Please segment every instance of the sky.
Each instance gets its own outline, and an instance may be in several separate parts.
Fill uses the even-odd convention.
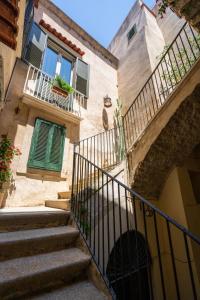
[[[119,28],[125,18],[136,0],[51,0],[71,18],[90,34],[94,38],[105,47],[107,48],[109,44]],[[150,8],[154,6],[155,0],[143,0]]]

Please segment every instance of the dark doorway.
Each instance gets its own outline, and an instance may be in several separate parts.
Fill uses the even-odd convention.
[[[150,269],[150,256],[145,239],[143,238],[142,234],[132,230],[123,234],[118,240],[115,245],[110,255],[107,267],[107,276],[112,287],[117,296],[117,300],[146,300],[151,299],[150,294],[149,279],[148,277]]]

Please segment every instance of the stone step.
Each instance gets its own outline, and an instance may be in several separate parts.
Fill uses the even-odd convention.
[[[58,199],[70,199],[71,197],[71,191],[66,191],[62,192],[58,192]]]
[[[50,291],[34,297],[31,297],[28,299],[33,300],[63,300],[67,299],[72,300],[105,300],[109,298],[105,296],[105,295],[96,288],[91,282],[87,281],[81,281],[83,282],[78,282],[71,285],[54,290]]]
[[[11,231],[31,229],[38,228],[54,227],[67,225],[70,216],[70,212],[60,210],[56,210],[54,211],[53,209],[49,211],[27,211],[0,213],[0,232],[4,232]]]
[[[61,226],[59,227],[45,228],[41,229],[37,229],[18,231],[12,232],[0,233],[0,260],[2,260],[37,254],[47,252],[61,250],[74,243],[76,239],[79,235],[79,231],[71,226]]]
[[[58,199],[54,200],[46,200],[45,202],[45,206],[48,207],[60,209],[69,211],[71,208],[71,201],[68,199]]]
[[[77,248],[71,248],[69,249],[38,255],[19,258],[0,262],[0,299],[13,299],[17,297],[21,297],[23,295],[30,294],[43,288],[51,287],[64,282],[70,281],[78,276],[86,269],[90,262],[90,257]]]

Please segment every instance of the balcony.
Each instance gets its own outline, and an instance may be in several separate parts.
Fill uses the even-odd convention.
[[[24,93],[23,102],[27,104],[50,112],[56,115],[62,116],[72,121],[80,121],[81,117],[81,113],[82,107],[86,107],[86,100],[84,95],[79,92],[75,90],[72,94],[65,96],[57,92],[52,90],[52,84],[53,78],[41,70],[37,68],[30,64],[28,70],[25,82],[23,93]]]

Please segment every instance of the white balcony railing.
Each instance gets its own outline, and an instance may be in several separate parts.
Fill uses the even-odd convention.
[[[74,89],[74,93],[67,95],[69,96],[64,96],[52,90],[52,85],[53,77],[50,76],[42,71],[43,70],[38,69],[32,65],[29,66],[26,79],[24,87],[24,94],[32,96],[38,99],[60,108],[77,116],[81,117],[81,107],[86,107],[86,100],[84,95]]]

